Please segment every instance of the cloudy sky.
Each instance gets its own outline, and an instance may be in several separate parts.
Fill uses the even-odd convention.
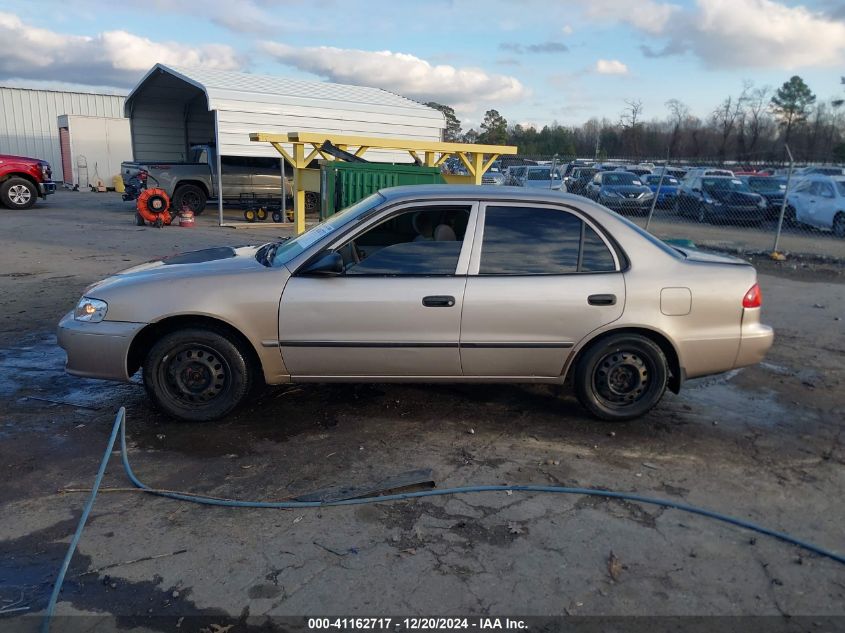
[[[510,122],[575,124],[594,116],[618,118],[626,99],[642,99],[645,118],[664,117],[666,100],[679,98],[704,117],[727,95],[739,93],[744,80],[777,87],[793,74],[800,74],[821,99],[844,95],[839,77],[845,74],[845,0],[494,0],[173,0],[114,2],[87,0],[40,0],[34,12],[32,2],[0,0],[0,83],[5,85],[60,86],[78,84],[127,90],[156,62],[192,65],[381,87],[421,101],[434,100],[454,106],[466,126],[477,124],[486,109],[497,108]]]

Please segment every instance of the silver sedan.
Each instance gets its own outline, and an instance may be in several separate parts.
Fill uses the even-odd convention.
[[[67,371],[80,376],[126,381],[140,369],[149,395],[160,410],[174,418],[201,421],[223,417],[243,401],[256,385],[296,382],[490,382],[571,383],[581,404],[597,418],[616,421],[642,416],[659,402],[667,388],[677,393],[685,379],[722,372],[759,362],[772,344],[773,330],[760,322],[761,298],[754,268],[742,260],[669,246],[602,206],[577,196],[524,188],[433,185],[387,189],[366,198],[292,240],[240,248],[220,247],[158,260],[122,272],[91,286],[59,325],[59,342],[68,354]]]

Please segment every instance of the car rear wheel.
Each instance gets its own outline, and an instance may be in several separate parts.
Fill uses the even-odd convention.
[[[839,238],[845,238],[845,212],[838,212],[834,217],[832,224],[832,231],[834,235]]]
[[[251,389],[253,378],[253,372],[247,355],[241,344],[223,333],[210,329],[196,327],[178,330],[165,335],[152,346],[143,364],[143,378],[147,393],[161,411],[177,419],[200,422],[218,419],[229,413],[242,402]]]
[[[669,373],[667,360],[661,348],[649,338],[636,334],[618,334],[602,339],[588,348],[578,362],[574,378],[575,393],[579,401],[593,416],[606,421],[627,421],[641,416],[649,411],[661,400],[667,385]]]
[[[191,210],[195,216],[200,214],[204,211],[207,201],[207,197],[205,191],[199,186],[188,184],[178,186],[175,190],[171,206],[172,208],[171,216],[180,213],[184,210]]]
[[[0,202],[7,207],[11,209],[18,209],[23,210],[31,208],[35,204],[37,197],[37,191],[34,184],[24,178],[14,177],[8,179],[0,185]]]

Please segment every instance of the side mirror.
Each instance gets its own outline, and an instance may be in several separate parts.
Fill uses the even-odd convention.
[[[330,276],[339,275],[344,272],[344,265],[342,256],[337,251],[330,251],[323,254],[301,271],[304,274]]]

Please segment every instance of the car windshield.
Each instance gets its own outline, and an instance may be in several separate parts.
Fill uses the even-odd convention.
[[[322,238],[336,231],[346,225],[357,220],[381,203],[385,199],[378,193],[374,193],[330,217],[326,220],[315,225],[300,235],[278,245],[273,256],[272,267],[279,267],[290,261]]]
[[[548,167],[547,169],[533,169],[529,170],[527,176],[528,180],[536,181],[549,180],[551,179],[551,171]]]
[[[749,186],[755,191],[775,192],[785,190],[786,186],[784,179],[768,177],[753,177],[748,179]]]
[[[661,175],[650,175],[645,177],[647,184],[660,185]],[[663,185],[678,185],[679,183],[677,179],[671,176],[663,176]]]
[[[732,178],[704,178],[702,182],[702,188],[706,191],[733,191],[746,192],[750,191],[749,187],[745,183],[738,179]]]
[[[836,187],[838,190],[839,194],[841,197],[845,197],[845,180],[837,180],[836,182],[835,180]]]
[[[603,185],[641,185],[642,183],[635,174],[626,172],[608,172],[603,177]]]

